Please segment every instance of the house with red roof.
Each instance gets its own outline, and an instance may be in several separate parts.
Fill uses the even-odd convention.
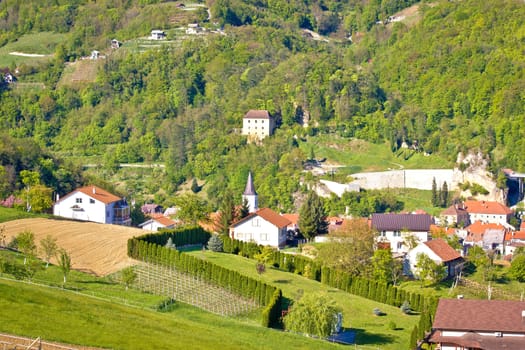
[[[508,207],[498,202],[484,201],[464,201],[464,208],[468,213],[470,222],[473,223],[479,221],[487,223],[507,224],[513,215],[513,211]]]
[[[266,245],[280,248],[285,246],[287,237],[288,227],[292,222],[269,208],[258,208],[258,196],[255,190],[252,175],[250,171],[243,195],[243,200],[247,202],[249,207],[250,212],[247,216],[232,224],[229,231],[230,237],[233,239],[249,242],[253,242],[262,245]]]
[[[503,245],[506,232],[509,232],[508,228],[501,224],[495,223],[485,223],[477,221],[465,228],[467,233],[463,243],[466,246],[472,246],[476,245],[481,247],[486,250],[499,250],[500,253],[503,253]]]
[[[285,246],[287,235],[287,228],[291,223],[289,220],[269,208],[261,208],[240,220],[230,226],[230,238],[248,242],[254,242],[261,245],[267,245],[280,248]]]
[[[422,254],[426,255],[438,265],[444,265],[447,269],[447,277],[453,277],[458,274],[464,262],[464,261],[459,252],[458,252],[453,248],[443,239],[434,239],[419,244],[407,253],[407,258],[409,263],[410,271],[404,271],[408,274],[414,274],[417,270],[417,255]]]
[[[53,209],[53,215],[78,220],[129,226],[131,225],[130,208],[126,200],[115,195],[99,187],[92,185],[78,188],[55,202]]]
[[[519,301],[493,300],[440,299],[438,304],[429,339],[430,343],[437,344],[440,350],[495,349],[518,350],[525,349],[525,302]]]
[[[178,223],[174,220],[170,219],[170,218],[163,215],[153,215],[152,218],[140,224],[138,226],[144,230],[155,231],[157,231],[161,229],[170,229],[175,228]]]

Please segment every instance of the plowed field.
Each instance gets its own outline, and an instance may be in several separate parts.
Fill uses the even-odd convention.
[[[127,243],[128,239],[145,233],[145,231],[136,228],[87,222],[79,222],[64,220],[56,220],[39,218],[17,220],[1,223],[0,227],[4,225],[8,243],[12,238],[22,231],[29,230],[34,233],[36,244],[40,250],[39,242],[48,235],[56,237],[58,246],[66,250],[71,255],[72,268],[101,276],[113,273],[133,264],[133,260],[127,257]],[[43,254],[38,251],[38,256],[43,258]],[[51,263],[57,263],[52,258]]]

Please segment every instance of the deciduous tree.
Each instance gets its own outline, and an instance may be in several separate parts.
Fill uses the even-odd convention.
[[[55,255],[56,255],[58,249],[57,240],[53,236],[49,235],[47,235],[44,239],[40,241],[40,245],[45,256],[46,265],[46,269],[48,267],[50,262],[50,258]]]
[[[305,294],[297,301],[293,304],[289,313],[284,318],[285,329],[296,332],[321,337],[327,337],[333,332],[337,323],[337,313],[341,312],[341,308],[336,303],[336,302],[325,293],[313,293],[309,294]]]
[[[63,277],[63,284],[65,285],[67,282],[67,278],[70,272],[71,268],[71,258],[69,254],[66,250],[62,249],[60,249],[58,253],[58,265],[62,273]]]

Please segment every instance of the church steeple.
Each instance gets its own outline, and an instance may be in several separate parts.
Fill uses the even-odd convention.
[[[255,188],[253,182],[251,170],[248,175],[248,177],[245,189],[243,195],[242,194],[243,201],[247,201],[249,210],[250,213],[254,212],[258,210],[258,196],[255,190]]]

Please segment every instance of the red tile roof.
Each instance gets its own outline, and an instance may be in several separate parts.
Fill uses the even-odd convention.
[[[457,215],[455,216],[462,214],[462,213],[467,214],[467,211],[463,208],[461,204],[459,205],[453,205],[449,207],[442,212],[441,211],[441,215]]]
[[[271,118],[268,111],[266,110],[250,110],[245,114],[244,118],[247,119],[269,119]]]
[[[472,214],[476,213],[477,214],[488,214],[507,215],[512,214],[512,210],[506,206],[502,204],[497,202],[483,201],[465,201],[465,207],[468,213]]]
[[[91,185],[83,187],[76,189],[60,199],[59,202],[70,196],[74,195],[75,193],[80,192],[94,199],[107,204],[113,203],[121,200],[121,198],[97,186]]]
[[[159,216],[152,219],[153,220],[167,227],[175,225],[177,222],[167,217],[163,216]]]
[[[443,262],[446,262],[461,258],[461,255],[448,244],[445,240],[441,239],[434,239],[423,243],[427,246],[437,255],[438,255]]]
[[[442,299],[440,299],[437,308],[433,325],[433,329],[448,330],[470,331],[505,332],[512,332],[525,334],[525,323],[522,318],[522,311],[525,310],[525,302],[515,301],[491,300]]]
[[[525,240],[525,231],[516,231],[514,232],[506,232],[505,235],[505,241],[509,241],[513,239],[524,240]]]
[[[294,225],[298,225],[299,218],[299,214],[282,214],[282,217],[286,218],[288,220]]]
[[[477,221],[467,227],[466,229],[469,233],[474,234],[482,234],[486,232],[486,231],[490,229],[505,230],[504,226],[500,224],[490,223],[483,223],[479,221]]]
[[[280,215],[274,211],[269,208],[262,208],[253,213],[250,214],[244,218],[231,225],[232,228],[256,216],[259,216],[265,220],[278,227],[278,228],[282,228],[287,226],[292,223],[286,218]]]

